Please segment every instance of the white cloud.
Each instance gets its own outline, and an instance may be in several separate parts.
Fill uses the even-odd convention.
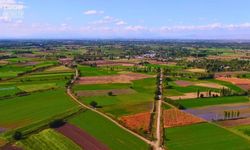
[[[121,21],[116,22],[116,25],[126,25],[127,23],[126,22],[121,20]]]
[[[83,13],[86,15],[95,15],[104,14],[104,11],[90,10],[88,10]]]
[[[139,31],[144,31],[148,30],[149,31],[147,27],[136,25],[138,26],[129,26],[125,27],[125,30],[130,31],[138,32]]]
[[[0,0],[0,22],[8,23],[13,21],[20,20],[23,18],[24,11],[25,7],[24,3],[16,1],[17,0]]]

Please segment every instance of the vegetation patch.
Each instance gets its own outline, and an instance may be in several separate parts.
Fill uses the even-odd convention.
[[[134,129],[140,131],[147,132],[149,131],[150,117],[151,113],[149,112],[145,112],[147,113],[141,113],[127,116],[123,116],[118,119],[121,120],[125,125],[131,129]]]
[[[195,124],[193,125],[180,127],[170,128],[165,129],[165,143],[166,147],[170,150],[200,150],[201,148],[204,150],[213,150],[228,149],[235,150],[233,149],[241,150],[245,150],[250,149],[250,142],[246,139],[239,136],[222,128],[212,125],[208,123],[202,123],[200,124]]]
[[[187,113],[179,110],[177,109],[167,109],[169,110],[164,110],[163,118],[164,122],[164,128],[167,128],[179,126],[183,126],[193,124],[204,122],[204,120]]]
[[[57,87],[56,83],[42,83],[38,84],[32,84],[24,85],[16,86],[23,91],[28,92],[32,92],[42,90],[52,89],[57,88]]]
[[[149,148],[149,146],[141,140],[129,133],[119,127],[110,121],[103,117],[91,111],[87,111],[69,120],[70,123],[75,125],[82,129],[95,138],[106,145],[111,149],[114,150],[144,150]]]
[[[26,150],[70,150],[81,150],[81,148],[72,141],[59,133],[51,129],[47,129],[37,134],[32,135],[26,139],[21,140],[17,142],[17,145],[21,147]]]

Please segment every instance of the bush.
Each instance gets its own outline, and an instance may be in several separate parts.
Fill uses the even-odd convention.
[[[55,120],[49,123],[49,127],[52,128],[57,128],[63,126],[65,123],[65,121],[61,119],[56,119],[58,120]]]
[[[23,134],[21,132],[17,131],[13,134],[13,139],[17,140],[21,140],[23,136]]]

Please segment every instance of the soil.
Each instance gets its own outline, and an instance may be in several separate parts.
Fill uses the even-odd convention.
[[[95,96],[99,96],[108,95],[109,92],[113,92],[112,93],[111,97],[112,96],[127,94],[132,94],[137,92],[131,89],[114,89],[112,90],[89,90],[79,91],[77,92],[77,96],[82,96],[86,97]]]
[[[190,86],[194,84],[193,82],[185,81],[179,80],[174,82],[179,86],[185,87]]]
[[[204,122],[204,120],[200,118],[194,116],[185,112],[181,111],[177,109],[170,109],[168,110],[164,110],[164,117],[163,115],[164,123],[164,128],[168,128],[172,127],[183,126],[193,124]]]
[[[242,118],[244,119],[229,120],[222,121],[216,122],[219,124],[223,126],[230,127],[237,126],[246,125],[250,125],[250,118]]]
[[[197,93],[196,92],[194,93],[184,93],[184,95],[180,96],[169,96],[166,98],[169,98],[173,100],[177,100],[192,99],[197,98]],[[204,95],[204,97],[209,97],[208,92],[201,92],[199,93]],[[212,92],[211,91],[211,95],[215,95],[213,94],[220,96],[220,93]]]
[[[78,145],[82,148],[88,150],[108,150],[109,148],[105,145],[100,142],[96,139],[81,129],[73,125],[69,124],[65,124],[65,125],[57,129],[60,133],[69,138]]]
[[[120,120],[128,127],[132,129],[136,129],[139,130],[141,129],[145,131],[149,131],[150,117],[150,112],[145,112],[147,113],[141,113],[133,115],[125,116],[121,117]]]
[[[80,84],[101,84],[118,83],[130,83],[135,80],[137,80],[153,77],[153,76],[143,74],[135,73],[125,73],[127,74],[123,74],[108,76],[102,76],[86,77],[81,77],[77,82]]]

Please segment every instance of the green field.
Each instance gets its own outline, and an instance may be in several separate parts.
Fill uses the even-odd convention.
[[[164,90],[164,91],[163,95],[166,96],[181,96],[185,94],[183,93],[193,93],[198,91],[199,90],[201,92],[206,92],[210,90],[214,92],[220,92],[220,89],[211,88],[207,87],[204,87],[192,85],[184,87],[180,86],[179,86],[173,81],[172,81],[168,82],[168,84],[169,88]],[[196,83],[203,83],[205,82],[193,81]]]
[[[125,89],[130,87],[132,85],[130,84],[115,83],[113,84],[103,84],[87,85],[74,85],[73,89],[74,91],[89,90],[104,90],[119,89]]]
[[[26,139],[19,141],[15,144],[18,144],[16,145],[26,150],[70,150],[81,150],[81,148],[72,141],[66,137],[55,131],[51,129],[47,129],[37,134],[32,135]]]
[[[80,72],[81,77],[82,76],[101,76],[110,75],[114,75],[118,73],[117,71],[111,71],[111,70],[104,67],[96,67],[84,66],[78,65],[77,69],[78,68]]]
[[[240,126],[234,127],[232,128],[238,132],[240,132],[240,133],[245,135],[249,137],[250,140],[250,125],[242,125],[244,126]]]
[[[223,81],[217,80],[209,80],[209,81],[220,84],[226,86],[237,93],[241,93],[245,91],[244,90],[237,86],[231,83]]]
[[[81,97],[81,99],[84,103],[89,104],[93,101],[97,102],[99,106],[102,106],[101,110],[115,117],[119,117],[124,115],[133,114],[137,113],[142,112],[150,111],[152,103],[154,98],[155,86],[155,78],[150,78],[146,79],[134,81],[130,86],[128,84],[122,85],[123,84],[117,85],[114,86],[117,87],[122,87],[126,85],[127,87],[125,88],[131,88],[136,91],[136,92],[132,94],[128,94],[113,96],[99,96],[85,97]],[[111,87],[108,87],[109,83],[105,86],[101,85],[97,86],[97,89],[109,89],[114,87],[113,83],[112,85],[111,83]]]
[[[64,89],[56,89],[58,90],[53,90],[44,92],[34,93],[28,96],[16,97],[11,99],[3,100],[0,101],[0,127],[8,128],[12,128],[21,127],[32,123],[38,121],[49,118],[53,116],[66,111],[76,106],[74,102],[72,102],[71,98],[67,96],[67,95]]]
[[[43,83],[39,84],[34,84],[24,85],[16,86],[23,91],[27,92],[31,92],[35,91],[44,90],[55,88],[57,88],[57,85],[54,83]]]
[[[230,96],[228,97],[224,97],[208,98],[202,98],[194,99],[178,100],[177,102],[184,106],[186,108],[202,107],[203,106],[216,105],[223,104],[238,103],[249,102],[249,98],[246,96]]]
[[[172,128],[165,129],[165,144],[168,148],[170,150],[221,150],[225,149],[226,150],[246,150],[250,149],[250,143],[248,140],[241,137],[222,128],[206,123],[201,123],[203,124],[198,124],[187,126]]]
[[[101,142],[108,146],[110,149],[115,150],[146,150],[150,147],[148,145],[136,137],[131,134],[120,128],[110,121],[95,113],[91,111],[86,111],[79,115],[74,118],[70,119],[69,122],[77,126],[96,138]]]

